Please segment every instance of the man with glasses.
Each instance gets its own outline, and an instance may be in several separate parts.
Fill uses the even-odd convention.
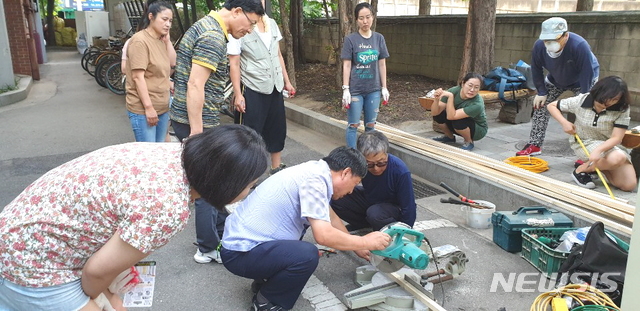
[[[363,133],[359,136],[357,142],[357,149],[366,157],[368,173],[361,181],[362,186],[357,186],[351,193],[338,200],[331,201],[331,205],[336,214],[344,221],[348,222],[347,229],[351,231],[369,227],[376,231],[388,224],[399,221],[413,227],[416,217],[416,206],[412,182],[411,173],[403,161],[397,157],[388,153],[389,142],[386,136],[381,132],[374,130]]]
[[[577,34],[569,32],[566,20],[559,17],[552,17],[542,22],[542,28],[539,38],[535,43],[532,52],[532,74],[537,93],[534,99],[534,111],[532,119],[532,127],[528,142],[521,151],[516,152],[516,156],[529,156],[542,154],[541,149],[550,117],[550,115],[545,106],[554,101],[564,92],[568,90],[576,95],[587,93],[599,78],[599,64],[587,41]],[[543,69],[547,70],[548,74],[544,77]]]
[[[227,0],[220,10],[211,12],[193,24],[185,33],[177,50],[177,64],[174,81],[174,96],[170,112],[171,123],[177,138],[181,141],[188,137],[219,125],[219,109],[224,100],[224,89],[229,79],[229,62],[227,56],[227,47],[228,35],[238,39],[251,32],[258,19],[265,13],[260,0]],[[195,207],[196,230],[198,249],[193,259],[199,263],[207,263],[213,260],[222,263],[218,250],[227,213],[219,212],[203,199],[196,199]]]

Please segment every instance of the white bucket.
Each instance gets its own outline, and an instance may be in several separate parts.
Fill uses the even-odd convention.
[[[493,207],[489,209],[484,209],[476,208],[468,206],[462,206],[461,208],[466,214],[467,225],[473,228],[482,229],[486,229],[492,227],[491,218],[494,211],[495,213],[495,204],[485,201],[475,200],[476,202]]]

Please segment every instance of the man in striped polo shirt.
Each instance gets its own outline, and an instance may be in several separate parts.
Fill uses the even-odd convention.
[[[177,51],[177,64],[175,74],[174,96],[170,112],[171,123],[177,138],[181,141],[190,136],[219,125],[219,108],[224,99],[224,88],[229,78],[227,51],[227,42],[228,34],[238,39],[251,32],[254,26],[265,12],[260,0],[227,0],[220,11],[212,11],[192,25],[183,36]],[[193,259],[199,263],[207,263],[213,260],[221,262],[217,248],[220,242],[227,213],[220,213],[203,199],[196,199],[195,204],[196,230],[198,249]]]

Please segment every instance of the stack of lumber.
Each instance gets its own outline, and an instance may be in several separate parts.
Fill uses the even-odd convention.
[[[635,212],[635,207],[626,202],[614,199],[605,194],[583,188],[528,171],[485,156],[407,133],[392,127],[378,123],[375,128],[386,134],[390,142],[411,151],[468,172],[476,176],[514,190],[532,198],[564,210],[569,213],[595,221],[602,221],[609,229],[630,235]]]

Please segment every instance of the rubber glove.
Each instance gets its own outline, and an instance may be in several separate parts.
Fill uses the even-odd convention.
[[[342,102],[342,106],[347,109],[351,108],[350,107],[351,100],[351,96],[350,92],[348,88],[347,88],[343,90]]]
[[[381,89],[381,93],[383,100],[383,105],[386,105],[388,103],[389,97],[390,96],[389,92],[387,88],[383,88]]]
[[[536,109],[543,108],[545,104],[547,97],[547,95],[542,95],[544,96],[538,95],[537,94],[534,98],[533,103],[533,108]]]

